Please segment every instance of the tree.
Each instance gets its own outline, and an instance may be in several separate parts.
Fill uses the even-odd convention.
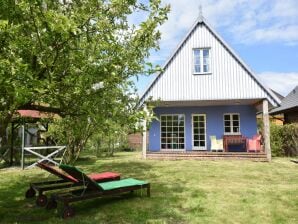
[[[92,124],[98,125],[107,118],[126,115],[132,119],[134,113],[130,113],[132,108],[128,104],[133,100],[132,96],[134,89],[131,77],[141,74],[150,74],[157,69],[147,62],[151,49],[158,49],[158,42],[160,34],[157,28],[166,20],[169,6],[161,6],[160,0],[150,0],[147,6],[135,0],[34,0],[30,1],[22,0],[3,0],[0,10],[0,137],[5,144],[5,131],[17,109],[36,109],[47,112],[53,112],[58,114],[63,118],[60,122],[65,122],[65,127],[80,123],[87,131],[90,124],[88,120],[92,120]],[[137,11],[145,12],[148,17],[138,26],[128,24],[128,16]]]

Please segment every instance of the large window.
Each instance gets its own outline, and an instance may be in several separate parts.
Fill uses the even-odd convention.
[[[224,114],[224,130],[225,134],[240,134],[240,115],[238,114],[233,113],[231,114]]]
[[[184,115],[180,114],[176,115],[161,115],[160,119],[161,123],[161,149],[183,149],[185,148],[184,129]]]
[[[195,49],[193,50],[194,64],[194,74],[200,74],[209,73],[211,72],[210,67],[210,49],[208,48],[203,48],[201,49]]]

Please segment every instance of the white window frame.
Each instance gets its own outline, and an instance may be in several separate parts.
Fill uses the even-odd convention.
[[[204,151],[202,150],[206,151],[207,149],[207,143],[208,145],[207,136],[207,118],[206,114],[192,114],[192,124],[191,128],[192,132],[192,150],[200,150]],[[194,145],[194,133],[193,126],[194,120],[194,116],[204,116],[205,118],[205,124],[204,122],[205,127],[204,125],[205,133],[204,133],[205,135],[205,147],[195,146]]]
[[[240,113],[224,113],[223,116],[223,121],[224,135],[241,135],[241,131],[240,130],[241,130],[240,117]],[[239,118],[239,132],[233,132],[233,126],[234,128],[233,123],[233,115],[238,115]],[[231,132],[225,132],[225,115],[229,115],[230,117],[230,124]]]
[[[186,131],[185,133],[186,129],[185,118],[185,114],[162,114],[159,116],[160,124],[160,150],[163,151],[185,151],[186,147]],[[183,116],[184,126],[183,128],[184,132],[184,141],[183,145],[184,143],[184,148],[182,149],[183,148],[175,149],[163,149],[162,146],[162,121],[161,117],[166,116],[178,116],[181,115]],[[178,144],[179,146],[179,143]]]
[[[210,74],[212,73],[211,68],[212,67],[211,64],[212,64],[211,61],[211,47],[199,47],[197,48],[193,48],[192,53],[192,66],[193,74],[197,75],[202,74]],[[204,63],[203,50],[207,50],[205,49],[209,50],[209,71],[205,72],[204,71]],[[201,70],[200,72],[196,72],[195,69],[195,50],[199,50],[200,54],[200,70]]]

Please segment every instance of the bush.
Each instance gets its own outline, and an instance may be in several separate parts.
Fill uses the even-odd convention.
[[[275,124],[271,124],[270,129],[270,142],[271,146],[272,156],[284,156],[284,155],[282,151],[282,136],[281,134],[282,130],[282,126],[277,125]]]
[[[281,126],[271,124],[271,141],[272,155],[275,156],[298,156],[298,125],[297,123],[295,124],[289,124]]]

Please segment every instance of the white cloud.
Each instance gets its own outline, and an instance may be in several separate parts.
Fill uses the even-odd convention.
[[[285,44],[298,44],[298,12],[297,8],[298,4],[297,0],[216,0],[203,0],[199,1],[195,0],[162,0],[166,4],[170,4],[172,9],[167,22],[161,27],[162,35],[161,45],[172,47],[172,42],[177,43],[176,39],[181,36],[181,33],[185,33],[187,29],[189,29],[198,16],[199,11],[198,7],[200,3],[203,7],[203,12],[204,16],[211,24],[217,28],[221,28],[233,35],[235,41],[247,44],[262,43],[279,41]]]
[[[286,73],[266,72],[261,73],[257,74],[258,78],[268,87],[281,94],[285,96],[298,85],[298,72]]]

